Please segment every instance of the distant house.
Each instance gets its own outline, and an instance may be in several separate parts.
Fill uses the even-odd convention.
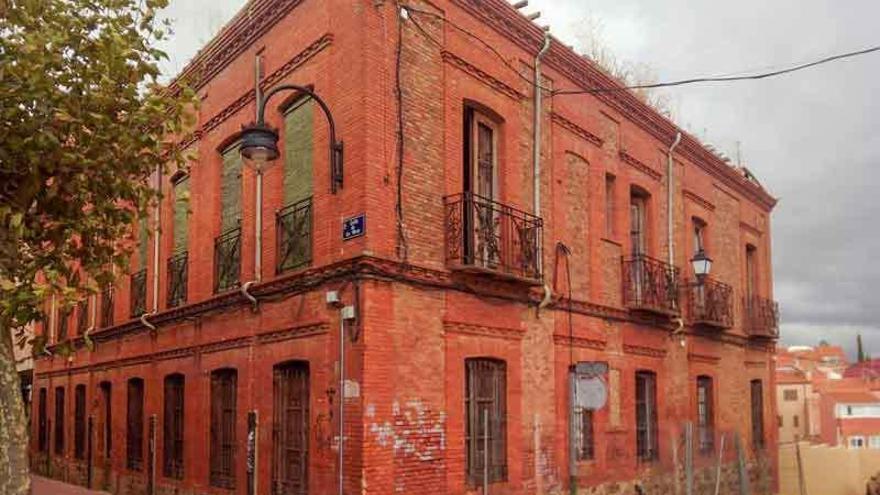
[[[841,445],[850,448],[865,448],[880,449],[880,393],[868,391],[829,391],[822,394],[821,400],[822,416],[822,442],[834,446]]]
[[[848,367],[844,372],[844,376],[850,378],[876,379],[880,379],[880,359],[871,359],[863,362],[856,363]]]

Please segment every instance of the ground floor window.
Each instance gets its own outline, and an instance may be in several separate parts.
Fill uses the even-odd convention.
[[[640,462],[649,462],[659,459],[659,438],[657,413],[656,374],[650,371],[637,371],[636,376],[636,426],[637,456]]]
[[[126,433],[126,464],[129,470],[141,470],[143,466],[144,428],[144,381],[140,378],[131,378],[128,382],[127,412]]]
[[[274,413],[273,444],[274,455],[273,464],[273,493],[282,494],[295,494],[308,493],[309,402],[309,367],[307,362],[294,361],[275,366],[273,376]]]
[[[865,438],[862,436],[852,436],[848,438],[848,446],[851,448],[863,448],[865,445]]]
[[[212,486],[231,489],[235,487],[235,479],[236,465],[235,461],[236,437],[235,432],[236,410],[237,371],[233,369],[219,369],[211,373],[210,458],[210,482]]]
[[[465,360],[466,372],[465,406],[466,412],[465,438],[466,446],[466,470],[468,482],[473,485],[479,485],[486,477],[490,483],[507,480],[506,431],[506,362],[495,359],[478,358]]]
[[[56,387],[55,392],[55,414],[54,437],[54,451],[56,455],[63,455],[65,444],[65,391],[64,387]]]

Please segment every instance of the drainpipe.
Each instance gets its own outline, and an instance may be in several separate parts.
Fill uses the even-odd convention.
[[[256,167],[256,175],[255,178],[256,183],[255,200],[255,237],[254,260],[254,276],[253,280],[247,282],[242,285],[240,290],[242,295],[252,304],[254,313],[258,310],[258,300],[250,293],[249,289],[255,284],[261,282],[262,264],[262,220],[263,170]],[[262,104],[262,92],[260,87],[261,71],[261,59],[259,53],[255,58],[255,106],[257,114],[257,121],[260,121],[260,108]]]
[[[153,303],[151,312],[140,315],[140,322],[152,332],[156,331],[157,327],[147,319],[158,313],[159,297],[159,260],[161,241],[161,198],[157,200],[155,210],[155,231],[153,241],[153,273],[152,286]],[[160,166],[156,167],[156,191],[161,197],[162,179],[162,171]]]
[[[667,232],[668,254],[668,263],[670,267],[675,266],[674,235],[674,222],[673,218],[674,210],[674,162],[673,155],[674,151],[681,141],[681,132],[677,132],[676,136],[667,153]],[[678,335],[684,330],[684,323],[681,317],[675,318],[676,328],[671,335]],[[681,346],[685,346],[684,334],[682,335]]]
[[[548,27],[544,30],[544,44],[536,56],[534,64],[534,123],[533,128],[534,132],[533,141],[533,193],[534,215],[539,218],[541,214],[541,198],[540,189],[541,167],[541,128],[542,106],[541,65],[541,60],[550,48],[551,38]],[[537,239],[537,250],[536,265],[538,273],[542,273],[542,252],[541,239]],[[549,303],[551,295],[551,288],[545,283],[543,287],[544,291],[543,301]],[[547,305],[542,302],[539,308]]]

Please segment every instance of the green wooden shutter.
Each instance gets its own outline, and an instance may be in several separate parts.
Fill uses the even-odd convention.
[[[188,240],[190,189],[189,177],[185,177],[175,184],[174,189],[173,233],[174,245],[173,250],[175,254],[183,252],[187,250]]]
[[[292,204],[308,198],[312,195],[313,169],[313,117],[314,103],[310,98],[298,103],[286,113],[285,118],[284,130],[285,156],[283,184],[284,188],[284,200],[286,205]]]
[[[237,143],[228,149],[223,154],[223,158],[221,184],[221,231],[226,232],[234,228],[238,227],[241,216],[241,188],[242,164]]]
[[[141,218],[139,221],[138,248],[138,269],[142,270],[146,268],[148,261],[149,237],[149,218]]]

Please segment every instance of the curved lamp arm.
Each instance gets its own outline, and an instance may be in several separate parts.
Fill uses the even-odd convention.
[[[263,96],[257,95],[258,101],[257,125],[265,125],[265,111],[266,103],[275,95],[280,92],[289,90],[296,91],[306,94],[311,98],[317,102],[328,120],[329,128],[330,150],[331,182],[331,191],[335,194],[338,188],[342,188],[343,182],[343,143],[336,140],[336,129],[335,122],[328,106],[325,101],[312,90],[307,87],[294,84],[282,84],[271,89]]]

